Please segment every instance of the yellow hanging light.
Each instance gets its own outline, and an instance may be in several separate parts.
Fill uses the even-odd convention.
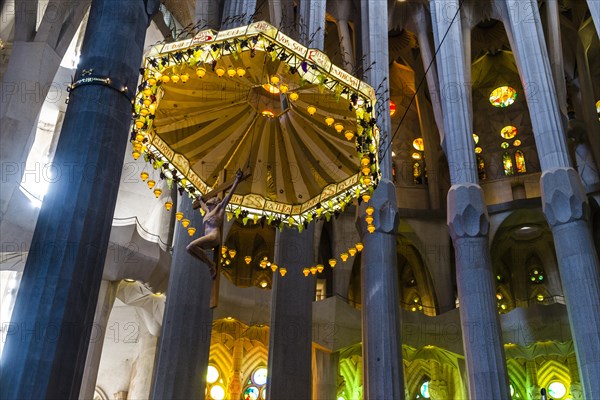
[[[147,116],[149,114],[149,110],[146,108],[141,108],[140,111],[140,115],[145,116]],[[149,105],[151,103],[150,98],[148,104]],[[143,135],[142,138],[143,140]]]
[[[215,71],[218,76],[218,77],[222,77],[224,75],[225,71],[225,69],[223,67],[219,66],[217,67],[216,67]]]
[[[371,178],[367,175],[363,177],[363,184],[368,185],[370,185],[371,181]]]
[[[184,73],[180,75],[181,81],[182,83],[186,83],[189,79],[189,75],[188,73]]]
[[[347,130],[344,134],[345,138],[349,141],[354,137],[354,132],[350,130]]]
[[[371,215],[367,215],[365,219],[365,220],[367,223],[369,225],[373,223],[374,217]]]
[[[178,221],[181,221],[184,215],[184,213],[180,211],[176,212],[175,216]]]
[[[193,236],[195,234],[196,230],[196,228],[192,227],[190,227],[187,229],[189,236]]]
[[[161,77],[161,81],[164,83],[168,83],[170,81],[170,77],[167,75],[162,75]]]
[[[139,129],[141,129],[144,125],[146,123],[146,119],[142,117],[139,117],[135,122],[136,127]]]
[[[168,212],[169,211],[172,209],[173,202],[169,200],[165,202],[165,208]]]
[[[176,84],[177,83],[179,82],[180,78],[181,77],[177,74],[173,74],[171,77],[171,81]]]
[[[309,114],[309,115],[313,116],[316,112],[317,110],[315,106],[311,105],[310,104],[307,108],[307,110]]]
[[[287,92],[289,88],[287,84],[283,83],[279,85],[279,88],[280,92],[284,94],[287,93]]]
[[[293,93],[290,93],[289,98],[292,102],[294,102],[298,100],[299,96],[299,94],[295,92],[291,92]]]
[[[372,224],[368,224],[367,226],[367,230],[372,234],[376,229],[376,227]]]
[[[318,270],[317,266],[311,266],[310,269],[311,274],[315,275],[316,274]]]
[[[228,249],[226,246],[222,246],[221,248],[221,252],[224,257],[226,253],[227,253]]]
[[[343,124],[342,124],[338,122],[339,123],[335,123],[334,127],[337,132],[340,133],[341,133],[344,128]]]
[[[348,254],[349,252],[350,256],[354,257],[357,252],[357,249],[354,247],[352,247],[348,249]]]
[[[157,82],[157,78],[153,76],[149,76],[147,81],[149,85],[154,86],[155,86]]]
[[[244,257],[244,260],[247,265],[249,265],[251,263],[252,259],[252,257],[248,255]]]
[[[152,103],[152,99],[150,98],[144,98],[143,100],[143,104],[144,106],[149,107]]]
[[[280,78],[277,76],[272,76],[271,79],[271,83],[274,85],[278,84],[280,82]]]
[[[162,192],[163,191],[159,188],[155,188],[157,189],[154,189],[153,193],[154,193],[156,198],[160,197],[160,196]]]
[[[360,252],[363,250],[364,246],[361,242],[357,242],[355,246],[357,251]]]
[[[271,263],[271,268],[272,272],[275,272],[276,271],[278,267],[277,265],[273,263],[272,265]]]
[[[328,126],[332,126],[335,121],[333,117],[329,116],[328,115],[325,119],[325,121],[327,125]]]
[[[154,180],[149,180],[148,179],[147,184],[150,189],[154,188],[154,187],[156,183]]]
[[[237,253],[235,249],[230,249],[229,248],[228,253],[230,257],[230,258],[234,258],[235,257]]]
[[[144,136],[141,132],[137,132],[135,138],[136,141],[141,142],[144,140]]]
[[[188,219],[183,219],[182,218],[181,223],[184,228],[187,228],[190,223],[190,220]]]
[[[362,195],[362,199],[365,203],[369,202],[370,198],[371,200],[371,195],[367,193],[366,193]]]
[[[263,267],[263,269],[267,267],[267,258],[266,257],[262,259],[264,260],[261,260],[259,264],[262,269]]]
[[[341,258],[343,262],[346,262],[349,256],[349,254],[345,252],[344,252],[340,254],[340,258]]]
[[[144,96],[148,97],[152,95],[153,93],[152,89],[150,87],[146,87],[142,92]]]
[[[369,156],[365,155],[363,155],[360,161],[361,162],[361,166],[368,166],[370,164],[370,160]]]
[[[142,144],[141,143],[136,141],[136,142],[133,143],[133,146],[134,150],[141,151],[142,147]]]
[[[279,268],[279,271],[282,277],[286,275],[287,271],[288,270],[284,267],[280,267],[282,268]]]
[[[246,69],[241,67],[238,67],[236,71],[238,76],[241,77],[243,77],[246,73]]]
[[[371,215],[374,213],[374,207],[372,206],[368,206],[365,210],[366,214],[370,216]]]
[[[328,262],[331,268],[334,268],[336,266],[337,262],[338,261],[334,258],[332,258],[328,260]]]
[[[149,176],[149,173],[145,171],[142,171],[140,175],[140,177],[144,183]]]
[[[133,156],[134,160],[136,160],[140,157],[141,153],[139,151],[135,150],[133,150],[132,153],[132,158]]]
[[[227,71],[228,76],[231,78],[232,78],[237,75],[236,69],[235,69],[231,66],[230,66]]]
[[[200,67],[196,68],[196,74],[199,78],[203,78],[206,74],[206,69],[203,67]]]
[[[311,271],[310,270],[309,268],[304,268],[303,271],[304,276],[307,277]]]
[[[318,273],[321,273],[324,269],[324,265],[322,264],[317,264],[316,268]]]
[[[370,166],[366,165],[368,166],[363,166],[361,170],[361,171],[363,174],[364,175],[369,175],[371,171],[371,170]]]

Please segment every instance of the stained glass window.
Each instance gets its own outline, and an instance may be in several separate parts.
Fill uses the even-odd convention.
[[[413,140],[413,146],[416,150],[423,151],[424,151],[424,145],[423,138],[417,138]]]
[[[420,389],[420,393],[422,397],[423,398],[428,399],[430,398],[429,389],[429,381],[425,381],[421,386]]]
[[[523,152],[519,150],[518,149],[515,153],[515,160],[516,172],[519,173],[524,173],[526,172],[526,168],[525,159]]]
[[[515,137],[517,135],[518,131],[516,127],[510,125],[503,128],[502,129],[500,135],[505,139],[511,139]]]
[[[207,369],[206,379],[207,385],[206,391],[208,400],[223,400],[226,394],[220,372],[214,365],[209,365]]]
[[[473,138],[476,145],[477,144],[479,143],[479,136],[477,134],[473,134]]]
[[[503,153],[503,166],[505,175],[510,176],[510,175],[514,175],[514,167],[512,158],[508,152]]]
[[[423,176],[421,164],[419,162],[415,162],[414,164],[413,162],[413,179],[415,184],[422,184],[423,182]]]
[[[513,146],[518,147],[521,145],[521,141],[518,139],[517,139],[513,142]]]
[[[506,142],[502,142],[501,144],[501,148],[503,149],[507,149],[509,146],[510,145]]]
[[[560,382],[556,381],[549,384],[548,389],[548,393],[551,398],[559,400],[560,399],[564,398],[567,393],[567,389],[565,385]]]
[[[266,400],[267,369],[264,367],[259,367],[251,374],[244,391],[242,394],[242,400]]]
[[[489,100],[492,105],[500,108],[507,107],[513,104],[517,98],[517,94],[516,90],[511,87],[507,86],[502,86],[495,89],[490,93]]]
[[[479,180],[484,180],[487,178],[485,166],[485,162],[482,157],[478,156],[477,157],[477,167]]]
[[[529,275],[529,279],[531,284],[540,284],[544,282],[544,272],[542,268],[538,266],[533,266],[530,270]]]
[[[482,148],[478,146],[474,148],[474,150],[476,154],[478,154],[482,153]]]

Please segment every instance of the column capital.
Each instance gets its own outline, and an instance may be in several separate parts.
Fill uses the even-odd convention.
[[[479,237],[487,235],[489,231],[489,219],[483,195],[483,191],[479,185],[470,183],[457,184],[452,185],[448,193],[447,202],[447,221],[451,236],[455,240],[459,238],[472,237]]]
[[[379,183],[371,198],[367,203],[363,202],[360,207],[357,216],[356,225],[361,238],[370,233],[367,230],[367,224],[365,220],[366,215],[366,209],[372,206],[374,210],[372,215],[374,219],[373,223],[376,228],[376,232],[385,233],[395,233],[399,221],[398,214],[398,209],[394,184],[389,180],[384,178]]]
[[[549,224],[554,227],[577,220],[586,220],[589,216],[589,206],[587,198],[577,171],[570,167],[560,167],[551,169],[544,172],[541,177],[542,204],[544,213]]]

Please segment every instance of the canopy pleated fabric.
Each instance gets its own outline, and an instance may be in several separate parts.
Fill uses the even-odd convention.
[[[378,130],[374,122],[375,94],[372,88],[333,65],[323,53],[303,47],[263,21],[244,27],[222,32],[202,31],[192,39],[153,48],[145,59],[144,79],[135,102],[135,124],[132,140],[143,144],[138,154],[162,169],[165,177],[173,180],[192,195],[205,194],[232,177],[239,168],[251,175],[239,185],[227,210],[239,217],[266,217],[299,226],[324,213],[328,216],[363,194],[371,192],[379,179],[378,156]]]

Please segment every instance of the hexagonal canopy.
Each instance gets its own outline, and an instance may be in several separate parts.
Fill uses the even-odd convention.
[[[379,179],[378,152],[378,131],[374,120],[375,94],[372,88],[331,63],[325,53],[302,46],[266,22],[257,22],[247,26],[219,32],[204,30],[191,39],[152,47],[145,59],[142,82],[134,104],[134,129],[132,137],[135,158],[141,154],[191,195],[205,195],[221,185],[220,178],[233,176],[238,168],[251,172],[250,176],[240,184],[227,210],[247,222],[265,216],[271,222],[301,226],[318,216],[329,216],[359,196],[371,192]]]

